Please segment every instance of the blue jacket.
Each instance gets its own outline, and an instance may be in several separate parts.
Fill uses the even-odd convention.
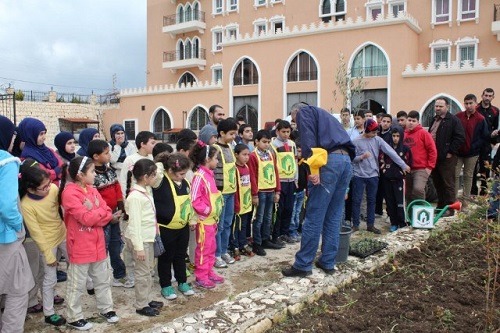
[[[18,240],[16,233],[22,231],[22,227],[23,219],[19,210],[18,201],[18,177],[20,160],[3,150],[0,150],[0,182],[2,185],[2,195],[0,195],[0,244],[7,244],[12,243]]]

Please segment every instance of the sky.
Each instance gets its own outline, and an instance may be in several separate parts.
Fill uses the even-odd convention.
[[[58,92],[89,94],[93,91],[98,95],[109,93],[115,88],[120,89],[145,87],[146,77],[146,0],[0,0],[0,94],[10,85],[16,89],[46,92],[52,88]],[[113,75],[117,76],[113,86]]]

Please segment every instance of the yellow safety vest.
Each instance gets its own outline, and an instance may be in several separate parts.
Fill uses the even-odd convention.
[[[231,149],[231,153],[233,156],[233,162],[228,163],[225,160],[224,154],[222,149],[219,145],[215,144],[213,146],[217,148],[220,152],[223,166],[223,185],[222,194],[231,194],[236,192],[237,180],[235,160],[234,154]]]
[[[240,174],[238,168],[237,170],[237,174],[239,182],[239,194],[240,210],[235,214],[241,215],[250,212],[252,209],[252,201],[251,188],[251,184],[243,185],[241,182]]]
[[[273,156],[269,151],[270,160],[266,161],[262,161],[257,152],[258,151],[254,151],[255,156],[256,155],[258,163],[258,190],[267,190],[276,188],[276,180],[274,164],[273,160]]]
[[[293,141],[288,140],[287,144],[288,143],[291,150],[290,152],[278,152],[275,146],[272,143],[271,146],[276,154],[277,162],[277,166],[278,172],[280,179],[287,179],[294,178],[297,170],[297,165],[295,159],[294,150],[295,146]]]
[[[175,212],[169,225],[159,224],[159,226],[171,229],[182,229],[189,221],[194,213],[194,210],[192,206],[190,195],[189,193],[185,195],[177,195],[173,181],[168,177],[167,172],[164,172],[164,176],[169,182],[173,197],[174,201],[175,208]],[[188,185],[188,190],[190,187]]]

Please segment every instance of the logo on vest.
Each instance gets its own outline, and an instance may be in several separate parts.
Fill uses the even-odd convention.
[[[181,205],[181,209],[180,216],[182,221],[189,221],[193,213],[193,209],[190,200],[185,200],[183,204]]]
[[[266,184],[273,185],[275,180],[274,167],[275,166],[271,164],[267,164],[263,169],[264,179],[264,181]]]
[[[294,158],[290,155],[285,155],[281,160],[281,168],[284,175],[290,176],[294,174],[295,172]]]

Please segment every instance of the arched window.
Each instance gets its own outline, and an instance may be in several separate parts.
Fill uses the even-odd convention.
[[[304,52],[300,52],[291,62],[288,70],[287,80],[288,82],[317,80],[317,68],[316,63],[312,57],[308,53]]]
[[[377,47],[373,45],[368,45],[358,52],[358,53],[354,59],[351,72],[352,76],[359,77],[387,76],[387,60],[383,52]]]
[[[258,84],[259,78],[257,69],[254,63],[249,59],[245,57],[238,65],[234,74],[233,81],[234,86],[242,85],[247,85]]]
[[[185,44],[185,59],[191,59],[192,57],[192,45],[190,40],[187,40]]]
[[[184,9],[182,5],[178,7],[177,19],[179,23],[183,23],[184,21]]]
[[[199,20],[200,18],[200,8],[199,8],[200,6],[198,2],[195,2],[193,5],[193,16],[194,20]]]
[[[193,42],[192,48],[192,52],[193,58],[198,59],[200,58],[200,52],[199,54],[200,46],[200,42],[199,38],[196,37]]]
[[[427,127],[431,124],[432,119],[435,115],[435,110],[434,108],[435,104],[435,100],[432,100],[426,107],[421,117],[421,123],[423,127]],[[450,98],[448,98],[449,111],[451,114],[455,114],[461,111],[460,107],[455,101]]]
[[[187,4],[185,8],[185,21],[188,22],[192,21],[193,17],[192,19],[192,8],[190,4]]]
[[[161,110],[158,110],[154,118],[153,125],[153,131],[156,137],[161,138],[159,137],[163,137],[163,132],[169,129],[171,129],[171,122],[170,118],[168,114],[164,109],[159,109]]]
[[[187,72],[180,77],[180,78],[178,82],[178,85],[185,84],[185,86],[191,86],[196,80],[194,76],[191,73]]]
[[[185,53],[184,48],[184,42],[179,40],[177,49],[178,55],[178,60],[182,60],[186,58],[184,58]]]
[[[323,0],[322,9],[322,14],[325,15],[332,14],[331,7],[331,0]]]
[[[250,125],[255,134],[258,130],[258,113],[256,109],[252,106],[248,104],[245,104],[244,106],[240,108],[236,114],[236,118],[239,116],[243,116],[244,119],[246,119],[246,123]]]
[[[209,120],[208,113],[204,108],[198,106],[194,109],[192,111],[189,118],[189,128],[192,130],[199,130],[208,123]]]

